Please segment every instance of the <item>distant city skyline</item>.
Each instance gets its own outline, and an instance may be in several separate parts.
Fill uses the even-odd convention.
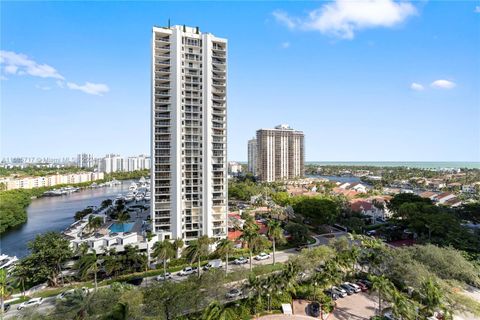
[[[0,157],[63,157],[85,152],[100,156],[112,153],[127,155],[148,154],[150,142],[150,31],[152,25],[166,25],[169,17],[173,24],[190,25],[229,39],[228,126],[228,160],[247,162],[247,141],[255,135],[256,130],[284,123],[305,132],[305,161],[480,161],[480,40],[480,13],[475,12],[475,2],[396,2],[385,0],[382,8],[374,1],[367,10],[353,10],[362,14],[352,16],[352,6],[364,6],[358,2],[335,1],[331,2],[193,3],[129,3],[3,2],[1,11],[0,94],[1,107]]]

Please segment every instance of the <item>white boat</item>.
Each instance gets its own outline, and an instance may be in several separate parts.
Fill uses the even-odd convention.
[[[125,195],[125,200],[126,202],[130,202],[134,200],[135,200],[135,194],[134,196],[133,192],[130,192]]]
[[[151,192],[147,191],[144,197],[145,202],[146,201],[150,201],[151,199]]]
[[[125,198],[122,194],[118,194],[116,198],[115,199],[116,201],[121,200],[125,200]]]
[[[9,270],[18,260],[19,259],[15,256],[12,257],[4,254],[1,254],[0,257],[0,269],[2,269]]]
[[[129,190],[132,191],[137,189],[137,184],[134,182],[133,181],[129,187]]]
[[[135,199],[136,201],[140,201],[144,200],[144,194],[142,193],[137,193],[136,197],[135,195]]]

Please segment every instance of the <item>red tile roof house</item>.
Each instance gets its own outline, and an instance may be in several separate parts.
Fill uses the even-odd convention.
[[[439,204],[443,204],[449,200],[457,197],[452,193],[450,192],[445,192],[440,194],[439,194],[433,199]]]
[[[439,193],[428,191],[426,191],[419,194],[419,196],[423,198],[427,198],[431,200],[434,200],[435,198],[438,194]]]

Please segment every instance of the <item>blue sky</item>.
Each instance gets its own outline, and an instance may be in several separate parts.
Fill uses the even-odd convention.
[[[2,2],[1,19],[1,156],[70,156],[82,151],[101,155],[113,152],[128,155],[149,152],[150,37],[152,25],[166,25],[169,17],[173,23],[190,25],[229,39],[228,126],[229,160],[246,160],[247,141],[258,129],[286,123],[306,134],[306,161],[480,161],[480,2],[396,2],[381,0],[365,3],[340,0],[336,2],[200,2],[154,3],[72,2],[18,3]]]

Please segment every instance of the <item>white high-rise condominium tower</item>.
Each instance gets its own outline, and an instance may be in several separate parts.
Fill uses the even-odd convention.
[[[257,141],[255,138],[251,138],[253,139],[248,140],[248,171],[254,175],[256,175],[257,157]]]
[[[297,178],[304,176],[304,132],[294,130],[287,125],[279,125],[272,129],[261,129],[257,131],[257,174],[260,180],[270,182],[280,180],[285,180]]]
[[[181,238],[187,241],[196,239],[203,235],[216,238],[226,238],[227,226],[227,197],[226,98],[227,40],[208,33],[201,33],[198,28],[178,26],[167,27],[154,27],[152,39],[152,88],[151,115],[152,193],[151,206],[153,229],[165,239]]]

